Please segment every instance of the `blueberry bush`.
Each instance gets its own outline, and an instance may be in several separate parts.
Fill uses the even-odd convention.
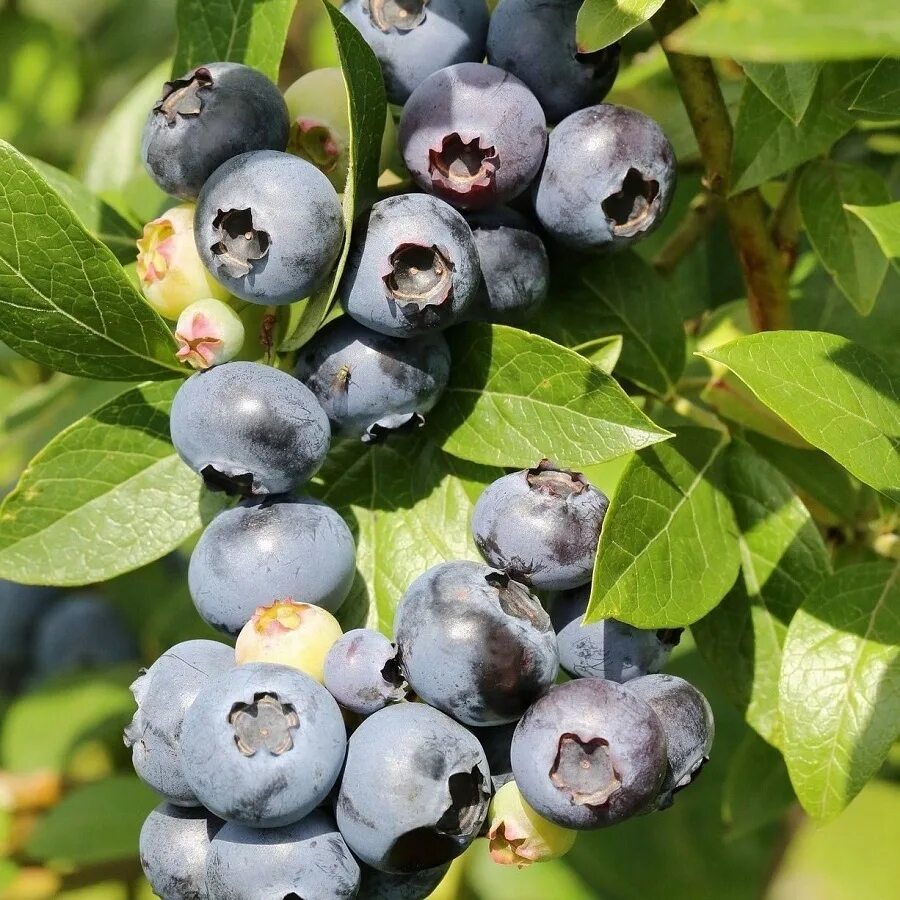
[[[247,900],[433,897],[442,900],[760,898],[894,896],[900,798],[900,42],[900,11],[882,0],[347,0],[142,0],[0,0],[0,899]]]

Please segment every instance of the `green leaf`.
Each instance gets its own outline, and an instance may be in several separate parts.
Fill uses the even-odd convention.
[[[613,335],[594,339],[577,348],[577,351],[603,372],[609,375],[612,374],[621,356],[623,345],[622,335]]]
[[[900,201],[883,205],[866,206],[854,205],[845,205],[845,209],[853,215],[859,218],[872,234],[885,257],[892,259],[900,258]]]
[[[735,441],[724,453],[724,483],[737,523],[742,574],[722,603],[691,628],[701,652],[717,669],[724,686],[744,712],[748,723],[769,743],[779,745],[781,729],[778,708],[778,686],[782,648],[790,620],[808,591],[831,572],[828,552],[810,514],[782,476],[747,444]]]
[[[819,332],[790,331],[754,334],[701,354],[727,366],[766,404],[813,445],[826,452],[862,481],[895,499],[900,498],[900,456],[897,451],[900,426],[897,397],[900,375],[891,371],[887,363],[857,344],[837,336]]]
[[[800,62],[779,64],[750,62],[740,62],[746,75],[765,96],[776,107],[796,125],[802,120],[811,102],[821,70],[821,62]]]
[[[111,252],[84,229],[73,212],[20,153],[0,140],[0,337],[13,349],[32,360],[68,374],[108,380],[135,380],[183,376],[174,356],[174,339],[163,321],[140,296]]]
[[[343,248],[330,284],[305,301],[300,320],[292,334],[282,344],[280,348],[284,352],[296,350],[305,344],[326,320],[332,308],[350,249],[354,221],[359,212],[376,198],[380,164],[381,143],[386,113],[386,98],[381,67],[373,52],[357,30],[337,8],[323,0],[334,34],[348,95],[350,132],[348,148],[349,161],[347,182],[343,195],[345,239]]]
[[[143,821],[160,799],[134,775],[117,775],[105,780],[75,789],[41,818],[26,844],[27,853],[33,859],[79,865],[106,863],[133,859]]]
[[[218,495],[206,495],[199,477],[180,461],[170,442],[168,414],[177,383],[145,384],[127,391],[63,431],[36,456],[0,509],[0,577],[33,584],[81,585],[101,581],[151,562],[176,548],[201,527],[207,517],[224,503]]]
[[[136,242],[142,231],[137,224],[129,221],[110,205],[96,196],[76,178],[37,159],[29,159],[31,163],[47,183],[68,205],[88,231],[107,246],[121,263],[132,263],[137,256]]]
[[[544,456],[564,465],[577,467],[602,462],[666,439],[670,434],[650,421],[632,402],[613,379],[584,358],[544,338],[502,325],[466,324],[448,331],[452,360],[450,381],[440,402],[429,418],[428,426],[447,452],[472,462],[521,468],[533,465]]]
[[[586,355],[598,338],[621,334],[623,341],[622,352],[616,367],[617,375],[661,396],[670,395],[685,366],[685,336],[679,308],[672,298],[668,285],[649,264],[634,253],[626,252],[576,265],[554,282],[552,296],[530,328],[561,344]]]
[[[215,61],[228,61],[242,63],[258,69],[276,82],[291,19],[296,5],[296,0],[255,0],[251,2],[228,0],[178,0],[177,13],[178,37],[172,75],[177,78],[197,66]]]
[[[663,4],[664,0],[585,0],[578,13],[576,31],[576,44],[578,52],[587,53],[607,47],[650,19]]]
[[[859,91],[850,108],[855,112],[868,116],[893,120],[900,117],[900,60],[893,58],[886,58],[879,61],[860,87]]]
[[[684,26],[670,38],[671,49],[679,52],[718,57],[733,57],[764,62],[791,62],[799,60],[836,60],[900,55],[900,13],[895,5],[881,0],[856,0],[852,5],[842,0],[731,0],[705,5],[701,15]]]
[[[798,205],[809,241],[824,267],[847,298],[861,314],[867,314],[872,308],[886,275],[888,264],[878,244],[866,226],[844,208],[846,204],[876,205],[889,202],[891,196],[884,181],[872,168],[822,161],[809,165],[803,172],[798,189]]]
[[[878,770],[900,730],[900,563],[879,562],[843,567],[811,593],[793,619],[785,642],[781,684],[781,709],[784,726],[784,753],[794,788],[805,810],[816,819],[827,820],[838,814]]]
[[[344,627],[376,627],[391,635],[395,607],[411,582],[431,566],[453,559],[480,559],[470,536],[469,522],[475,501],[485,486],[503,474],[502,470],[474,465],[448,455],[420,436],[407,439],[399,438],[371,447],[356,441],[344,441],[334,444],[314,486],[315,494],[343,514],[356,535],[358,575],[350,595],[338,615]]]
[[[732,586],[739,569],[736,521],[722,487],[721,459],[728,438],[722,432],[687,426],[665,444],[640,451],[626,470],[606,515],[595,565],[591,598],[586,616],[588,622],[612,616],[642,628],[677,627],[693,623],[712,609]]]

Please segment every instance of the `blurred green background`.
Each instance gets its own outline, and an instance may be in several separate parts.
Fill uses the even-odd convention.
[[[521,871],[501,868],[491,862],[481,840],[453,869],[436,896],[449,900],[696,900],[702,898],[793,900],[889,900],[900,892],[900,753],[836,822],[816,829],[794,805],[781,758],[755,737],[723,697],[688,638],[678,650],[670,669],[691,679],[708,694],[716,714],[718,736],[712,760],[697,785],[679,796],[673,809],[603,832],[582,835],[567,859]],[[0,724],[0,899],[27,900],[55,897],[85,900],[118,900],[151,896],[136,857],[137,831],[156,798],[133,775],[120,732],[133,710],[128,686],[140,662],[125,666],[4,686]],[[25,152],[74,175],[119,208],[136,227],[161,209],[166,200],[141,171],[136,152],[140,125],[166,74],[175,39],[175,0],[0,0],[0,136]],[[0,347],[0,496],[13,485],[25,463],[56,432],[118,391],[119,385],[88,383],[46,372]],[[186,587],[186,555],[179,554],[98,588],[133,631],[144,666],[178,640],[212,635],[195,614]],[[659,53],[643,54],[651,39],[640,29],[629,37],[616,98],[659,117],[689,169],[696,147]],[[280,74],[283,88],[308,69],[335,64],[335,49],[319,3],[300,2]],[[704,305],[714,305],[741,295],[737,280],[718,277]],[[599,485],[611,492],[622,463],[595,474]],[[686,316],[698,313],[696,295],[682,297]],[[696,179],[688,175],[683,196],[690,197]],[[867,153],[859,139],[847,152]],[[737,97],[738,73],[726,94]]]

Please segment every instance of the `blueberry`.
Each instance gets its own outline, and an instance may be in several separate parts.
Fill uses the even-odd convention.
[[[420,187],[462,208],[477,209],[505,202],[525,191],[538,173],[546,146],[545,117],[537,99],[519,79],[496,67],[477,63],[462,63],[435,72],[415,90],[404,108],[400,124],[399,138],[402,155],[411,175]]]
[[[180,756],[180,740],[184,715],[198,694],[208,683],[235,665],[233,648],[219,642],[206,640],[192,640],[177,644],[168,650],[134,681],[131,687],[138,708],[124,732],[125,745],[132,749],[132,759],[136,774],[171,803],[181,806],[200,805],[185,777]]]
[[[591,587],[587,586],[560,594],[554,599],[550,615],[557,632],[561,668],[574,677],[597,677],[621,683],[656,672],[663,668],[674,646],[678,644],[683,629],[640,629],[611,618],[584,625],[580,622],[587,608]]]
[[[518,721],[514,721],[503,725],[483,727],[474,727],[470,729],[480,743],[485,753],[491,774],[492,784],[495,792],[513,779],[510,753],[512,740]]]
[[[203,809],[187,809],[162,803],[149,814],[141,829],[139,847],[141,865],[155,895],[165,900],[214,900],[218,896],[207,891],[206,867],[211,840],[224,823]]]
[[[546,161],[535,192],[535,210],[543,226],[555,239],[579,250],[605,250],[629,245],[650,233],[664,218],[674,190],[676,170],[672,146],[657,124],[644,114],[625,107],[603,104],[573,113],[562,121],[551,134]]]
[[[44,610],[56,597],[56,590],[52,588],[28,586],[0,579],[0,689],[15,686],[18,679],[24,674],[28,664],[32,639]]]
[[[363,721],[350,738],[345,769],[337,803],[337,823],[353,853],[367,864],[385,872],[408,873],[434,868],[459,855],[477,836],[486,817],[490,795],[490,775],[482,749],[470,732],[437,710],[418,703],[403,703],[382,709]]]
[[[666,741],[664,728],[653,709],[619,684],[596,678],[585,678],[555,686],[526,712],[518,726],[512,742],[511,759],[515,781],[528,804],[543,817],[566,828],[587,829],[612,825],[650,808],[657,796],[666,772]]]
[[[333,432],[371,442],[381,439],[394,430],[424,423],[424,413],[432,409],[447,384],[450,368],[450,352],[444,337],[438,333],[403,339],[373,332],[345,316],[323,328],[301,351],[296,370],[296,376],[313,391],[329,418]]]
[[[431,895],[443,879],[449,869],[449,863],[433,868],[410,874],[397,874],[385,873],[364,864],[361,868],[361,877],[360,890],[356,900],[424,900]]]
[[[173,444],[184,462],[201,475],[209,488],[240,494],[278,494],[286,492],[308,480],[322,465],[329,446],[330,432],[328,420],[312,393],[293,377],[272,367],[252,362],[232,362],[192,375],[179,389],[172,404],[170,425]]]
[[[419,697],[467,725],[494,725],[514,721],[551,686],[557,674],[558,660],[555,637],[548,617],[534,594],[502,573],[475,562],[457,561],[436,565],[414,581],[401,600],[395,616],[396,638],[406,679]]]
[[[520,471],[501,477],[486,488],[477,501],[473,514],[472,529],[475,542],[482,555],[489,564],[508,573],[511,577],[540,589],[562,590],[579,586],[590,581],[601,527],[608,505],[608,498],[593,486],[579,473],[557,467],[545,459],[534,468]]]
[[[481,61],[484,56],[489,16],[485,0],[348,0],[340,9],[360,32],[381,64],[388,98],[392,103],[403,104],[418,85],[433,72],[456,63]]]
[[[299,821],[324,800],[338,778],[346,747],[346,732],[340,710],[326,690],[313,679],[290,667],[266,663],[250,663],[227,671],[201,691],[184,717],[181,744],[184,772],[194,793],[210,811],[222,818],[252,827],[275,828]]]
[[[144,128],[141,151],[143,161],[153,180],[167,193],[186,199],[195,198],[211,174],[226,161],[245,152],[259,150],[284,150],[288,140],[289,122],[286,105],[276,86],[260,72],[247,66],[228,62],[217,62],[201,66],[164,85],[161,97],[150,112]]]
[[[104,598],[90,594],[74,594],[51,605],[39,621],[35,635],[33,669],[36,676],[43,677],[82,670],[99,668],[136,660],[139,655],[135,640],[117,610]]]
[[[344,235],[343,216],[339,197],[325,175],[309,162],[290,154],[273,151],[259,151],[234,157],[217,169],[203,187],[196,208],[194,234],[198,252],[205,266],[228,291],[245,300],[263,305],[286,304],[307,297],[326,279],[340,252]]]
[[[470,228],[458,212],[438,199],[420,194],[405,194],[384,199],[375,204],[355,238],[339,289],[343,309],[360,324],[377,332],[398,337],[412,337],[448,327],[461,319],[474,301],[481,281],[477,250]]]
[[[355,549],[352,534],[341,516],[328,506],[314,499],[280,496],[262,500],[249,499],[219,514],[205,529],[191,555],[188,578],[191,595],[201,617],[215,628],[232,635],[237,635],[259,607],[268,606],[277,600],[290,599],[320,606],[332,612],[338,609],[349,592],[355,574]]]
[[[207,882],[211,900],[263,900],[311,898],[318,900],[348,900],[356,897],[360,879],[360,867],[349,851],[331,816],[321,811],[314,811],[300,821],[281,828],[253,829],[234,823],[227,823],[212,840],[207,865]]]
[[[492,15],[487,42],[488,61],[520,78],[537,96],[550,123],[556,123],[580,108],[602,101],[613,85],[619,66],[619,44],[615,43],[595,52],[581,53],[576,46],[576,18],[583,0],[501,0]]]
[[[324,685],[341,706],[359,715],[369,715],[388,705],[406,699],[406,685],[398,657],[397,648],[380,632],[370,629],[355,629],[344,634],[331,648],[325,661],[324,674]]]
[[[628,682],[626,689],[649,705],[656,713],[663,727],[667,739],[668,761],[666,777],[657,801],[658,808],[662,809],[672,805],[673,794],[685,787],[695,778],[708,760],[714,737],[714,721],[712,711],[704,695],[684,679],[672,675],[652,674]]]
[[[475,238],[483,279],[483,283],[476,308],[477,316],[491,322],[518,324],[531,316],[543,304],[548,292],[550,270],[548,257],[542,240],[531,228],[523,216],[507,208],[499,208],[472,214],[467,217]]]

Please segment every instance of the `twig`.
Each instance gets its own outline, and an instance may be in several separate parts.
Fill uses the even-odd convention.
[[[792,172],[785,185],[784,191],[770,219],[770,231],[774,245],[779,251],[785,269],[788,273],[793,270],[797,257],[797,238],[801,228],[801,219],[798,201],[798,185],[803,168],[799,167]]]
[[[689,254],[705,236],[711,226],[721,212],[724,204],[720,195],[705,191],[694,197],[685,216],[675,231],[668,239],[653,259],[652,264],[660,274],[667,276],[671,275],[683,258]]]

